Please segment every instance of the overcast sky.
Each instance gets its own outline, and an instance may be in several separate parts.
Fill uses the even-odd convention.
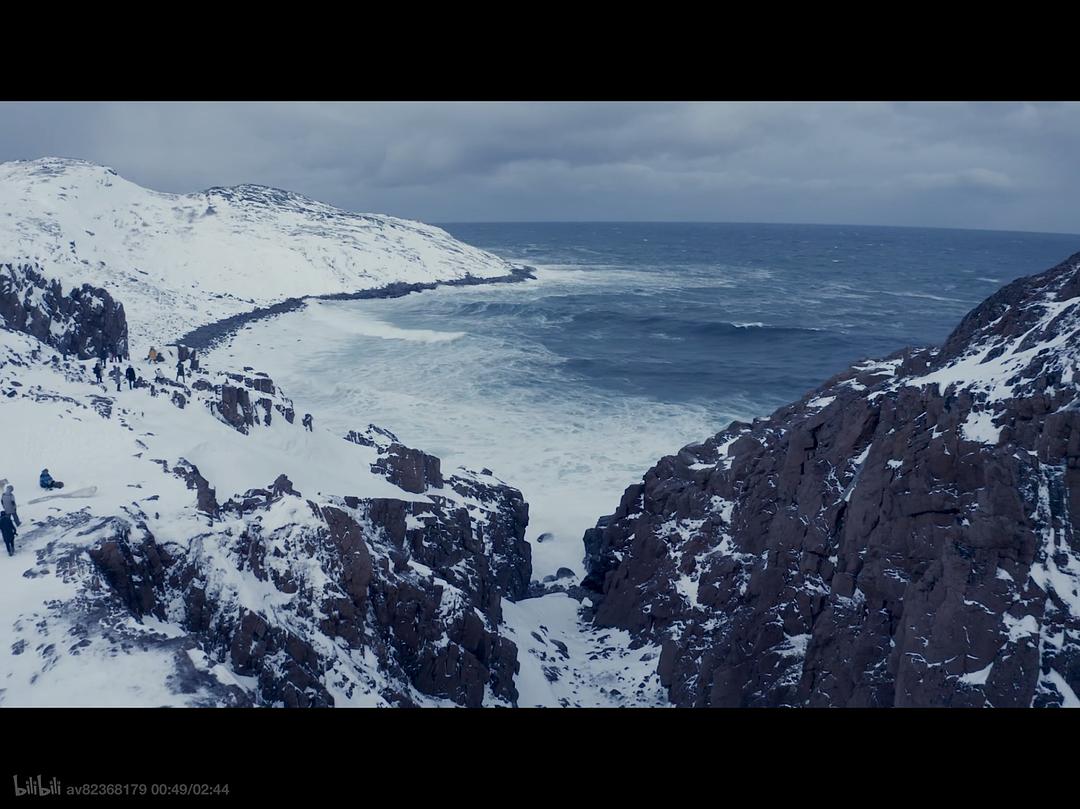
[[[0,161],[55,155],[105,163],[133,182],[158,190],[189,193],[215,185],[254,183],[290,189],[350,210],[381,212],[434,222],[538,220],[668,220],[880,224],[1080,232],[1080,104],[976,103],[690,103],[538,102],[326,103],[62,103],[0,102]]]

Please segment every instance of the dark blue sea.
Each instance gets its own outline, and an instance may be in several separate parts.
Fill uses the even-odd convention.
[[[1065,235],[877,227],[717,224],[451,224],[442,226],[457,238],[515,261],[579,271],[575,285],[553,286],[545,295],[517,304],[501,295],[424,312],[422,318],[402,318],[400,322],[429,327],[519,334],[565,359],[564,369],[583,383],[672,402],[711,402],[733,396],[762,405],[759,413],[798,397],[859,358],[887,355],[900,347],[941,342],[968,311],[1009,280],[1046,269],[1080,249],[1080,237]]]
[[[408,443],[443,456],[445,466],[487,467],[523,490],[534,511],[529,537],[552,530],[559,541],[533,546],[540,576],[562,563],[580,570],[581,531],[616,507],[620,493],[662,455],[717,432],[735,418],[766,416],[861,358],[885,356],[905,346],[940,343],[970,309],[1013,278],[1045,270],[1080,250],[1080,236],[907,228],[731,224],[442,224],[456,238],[539,270],[537,281],[520,284],[439,289],[399,299],[322,304],[296,316],[293,327],[305,345],[304,363],[293,371],[286,362],[272,374],[293,394],[347,427],[370,421],[387,426]]]

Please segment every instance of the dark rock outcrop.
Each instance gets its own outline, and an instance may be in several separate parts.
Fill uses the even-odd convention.
[[[250,396],[247,389],[224,384],[220,388],[220,398],[217,411],[223,421],[229,424],[242,433],[247,434],[250,428],[254,424],[255,418]]]
[[[447,480],[446,494],[429,503],[345,497],[337,506],[306,501],[284,474],[265,489],[254,489],[219,506],[213,491],[194,465],[182,460],[171,471],[196,491],[200,513],[227,517],[231,526],[209,528],[185,547],[159,544],[143,523],[116,519],[89,529],[105,535],[88,552],[108,586],[131,613],[179,623],[210,661],[224,663],[238,676],[254,678],[258,685],[252,704],[308,707],[336,705],[334,687],[348,692],[372,673],[357,665],[370,654],[381,677],[397,685],[381,695],[393,704],[414,704],[421,694],[472,707],[482,706],[487,694],[510,705],[516,702],[517,647],[500,633],[501,598],[523,598],[531,573],[529,547],[524,538],[528,510],[517,490],[456,477]],[[274,610],[268,614],[227,583],[237,576],[250,576],[274,593]],[[486,504],[484,520],[473,520],[456,497]],[[236,535],[235,519],[242,519],[243,530]],[[264,529],[266,519],[278,528]]]
[[[64,293],[59,281],[47,278],[39,265],[31,263],[0,264],[0,322],[9,329],[27,333],[65,354],[73,354],[83,360],[115,352],[125,357],[128,352],[128,331],[123,305],[115,301],[105,290],[85,284]]]
[[[194,489],[197,493],[197,507],[200,512],[210,516],[216,516],[220,510],[216,497],[216,493],[209,483],[200,473],[197,467],[184,459],[181,459],[173,468],[173,473],[185,480],[188,489]]]
[[[442,488],[443,484],[440,460],[419,450],[413,449],[396,442],[391,444],[384,455],[372,465],[372,469],[383,474],[393,483],[406,491],[414,493],[424,493],[428,487]]]
[[[798,402],[752,424],[733,423],[726,431],[659,461],[585,537],[588,588],[595,590],[595,624],[628,629],[640,640],[661,644],[658,673],[674,704],[684,706],[1044,706],[1076,704],[1080,686],[1080,512],[1080,266],[1079,254],[1045,273],[1011,283],[968,315],[940,349],[905,350],[881,362],[862,362]]]
[[[230,373],[226,373],[218,379],[216,384],[202,376],[196,376],[191,385],[191,390],[207,394],[202,401],[217,418],[245,435],[254,427],[272,425],[275,412],[291,425],[295,420],[295,414],[292,401],[283,395],[268,375],[259,371],[252,376]]]

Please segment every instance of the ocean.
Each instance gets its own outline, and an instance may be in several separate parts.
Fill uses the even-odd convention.
[[[395,299],[312,303],[304,310],[249,325],[233,344],[266,359],[261,364],[297,403],[340,431],[373,423],[393,430],[402,441],[442,457],[444,467],[486,468],[523,491],[530,504],[535,576],[541,577],[564,565],[581,574],[582,532],[616,507],[622,492],[660,457],[721,430],[733,419],[750,420],[800,397],[860,358],[883,356],[905,346],[940,343],[969,310],[1010,280],[1049,268],[1080,249],[1080,236],[914,228],[688,223],[441,224],[460,240],[538,269],[538,280],[520,284],[443,288]],[[552,541],[535,542],[541,533],[552,533]]]

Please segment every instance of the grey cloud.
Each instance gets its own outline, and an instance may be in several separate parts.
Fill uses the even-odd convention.
[[[633,219],[904,224],[1078,232],[1072,199],[1080,177],[1080,103],[684,103],[680,102],[450,103],[82,103],[0,103],[0,160],[58,154],[107,163],[135,182],[160,190],[183,192],[247,181],[287,188],[349,209],[380,211],[431,221],[531,219]]]
[[[1015,183],[1009,176],[1001,172],[979,167],[950,172],[920,173],[906,175],[905,179],[914,187],[927,189],[950,188],[968,188],[991,191],[1001,191],[1015,188]]]

